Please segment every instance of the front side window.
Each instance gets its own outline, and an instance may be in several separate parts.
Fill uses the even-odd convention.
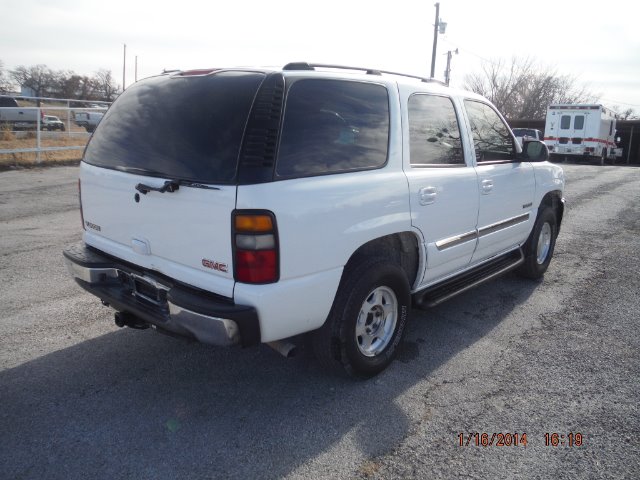
[[[340,80],[316,79],[303,79],[295,82],[290,88],[287,96],[276,170],[277,177],[284,178],[310,176],[383,167],[387,159],[389,131],[389,105],[387,89],[382,85]]]
[[[481,102],[469,100],[464,101],[470,123],[474,144],[476,158],[477,162],[500,161],[510,161],[514,160],[516,154],[514,141],[507,126],[501,119],[495,110],[488,105]]]
[[[409,99],[408,106],[410,137],[410,157],[412,166],[435,165],[464,165],[464,159],[460,131],[454,107],[450,99],[445,97],[430,95],[414,95]]]
[[[569,115],[563,115],[561,118],[560,127],[562,130],[566,130],[570,128],[571,118]]]
[[[574,129],[577,130],[582,130],[584,127],[584,121],[585,117],[582,115],[576,115],[574,119]]]

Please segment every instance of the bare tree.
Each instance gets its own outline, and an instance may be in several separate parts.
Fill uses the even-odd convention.
[[[102,69],[95,73],[94,79],[97,92],[101,100],[112,102],[119,91],[119,86],[113,77],[111,70]]]
[[[465,88],[484,96],[494,103],[503,114],[509,119],[541,119],[545,117],[547,106],[553,103],[592,103],[597,101],[598,97],[589,91],[586,87],[578,85],[576,78],[569,75],[562,75],[554,68],[540,66],[534,59],[513,57],[510,62],[501,59],[483,63],[482,72],[472,74],[465,76]]]
[[[9,93],[12,89],[12,84],[9,79],[4,69],[4,64],[0,59],[0,94],[2,94]]]
[[[618,120],[633,120],[640,119],[640,114],[631,108],[624,109],[618,105],[615,105],[610,108],[616,113]]]
[[[36,97],[44,97],[55,92],[57,86],[58,80],[56,73],[45,65],[40,64],[31,67],[19,66],[14,70],[10,70],[10,75],[16,83],[22,87],[26,87],[31,89]],[[38,100],[38,106],[41,104]]]
[[[96,78],[79,75],[72,71],[67,72],[58,72],[58,87],[57,96],[64,98],[74,98],[86,100],[95,100],[99,99],[100,95],[97,84]]]
[[[11,78],[22,87],[30,88],[36,97],[72,98],[84,100],[98,100],[113,101],[120,88],[116,83],[110,70],[100,69],[93,77],[79,75],[72,71],[55,71],[44,65],[20,66],[10,72]],[[0,80],[2,80],[2,69],[0,63]]]

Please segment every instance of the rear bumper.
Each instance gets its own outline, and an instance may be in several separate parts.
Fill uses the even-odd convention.
[[[81,287],[95,295],[118,311],[127,312],[161,329],[196,339],[201,342],[221,346],[237,345],[248,346],[260,343],[260,330],[257,311],[253,307],[234,304],[231,299],[219,296],[175,282],[154,272],[146,271],[128,263],[121,262],[97,250],[86,246],[83,241],[66,247],[63,253],[69,271]]]

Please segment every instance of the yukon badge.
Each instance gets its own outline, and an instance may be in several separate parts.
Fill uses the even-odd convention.
[[[228,265],[224,263],[218,263],[218,262],[207,259],[202,259],[202,264],[204,267],[219,271],[225,273],[229,272],[228,271]]]
[[[99,232],[101,231],[101,226],[98,225],[90,222],[89,221],[85,221],[86,226],[91,229],[95,230]]]

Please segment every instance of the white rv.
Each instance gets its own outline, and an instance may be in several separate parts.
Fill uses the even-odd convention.
[[[552,156],[570,156],[595,159],[602,165],[606,159],[616,160],[616,145],[615,141],[616,127],[616,117],[614,112],[599,104],[553,104],[548,107],[546,119],[544,140]]]

